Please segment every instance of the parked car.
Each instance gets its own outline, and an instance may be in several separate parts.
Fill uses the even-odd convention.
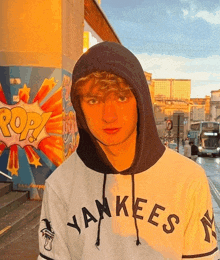
[[[169,148],[174,150],[177,151],[177,144],[175,143],[168,143],[168,146]]]

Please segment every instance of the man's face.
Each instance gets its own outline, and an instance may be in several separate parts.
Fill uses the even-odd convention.
[[[91,88],[91,83],[90,81],[82,87],[81,96],[81,106],[88,126],[91,132],[96,139],[102,144],[107,146],[111,146],[121,144],[128,140],[132,135],[136,133],[138,116],[137,115],[137,105],[136,100],[133,94],[130,90],[124,91],[118,91],[114,89],[109,90],[107,93],[99,90],[99,86],[94,87],[96,88]]]

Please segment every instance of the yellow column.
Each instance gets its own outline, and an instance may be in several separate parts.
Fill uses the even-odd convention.
[[[0,9],[2,10],[0,20],[1,27],[0,28],[1,35],[0,48],[0,66],[16,65],[52,67],[61,68],[62,66],[62,56],[64,56],[75,62],[82,52],[83,38],[83,29],[84,13],[83,0],[74,1],[60,0],[38,0],[34,1],[28,0],[5,0],[0,2]]]
[[[78,138],[74,111],[70,102],[71,75],[74,64],[83,52],[84,10],[84,0],[0,0],[0,8],[1,12],[0,21],[0,109],[7,114],[7,120],[8,133],[2,131],[0,125],[0,171],[12,177],[15,189],[29,189],[31,199],[41,199],[45,180],[76,148]],[[26,129],[16,125],[17,121],[27,125]]]

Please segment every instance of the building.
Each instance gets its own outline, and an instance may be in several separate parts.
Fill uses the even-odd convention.
[[[210,113],[210,105],[211,97],[209,96],[205,96],[205,98],[191,98],[190,101],[190,121],[210,121],[211,116]]]
[[[220,90],[215,90],[217,91],[211,91],[211,95],[210,108],[210,112],[211,118],[210,116],[210,121],[216,121],[220,122]]]
[[[184,138],[188,137],[187,136],[187,133],[189,129],[190,120],[189,119],[190,115],[189,110],[189,102],[182,100],[163,99],[155,98],[154,109],[154,114],[157,127],[159,135],[162,138],[167,135],[166,124],[166,120],[170,119],[173,120],[173,114],[176,113],[184,113],[184,119],[183,117],[184,123]],[[171,138],[173,134],[173,129],[171,132]]]
[[[155,94],[154,91],[155,93],[154,88],[154,83],[152,79],[152,73],[144,72],[148,85],[150,93],[152,103],[153,105],[155,100],[154,98]]]
[[[184,139],[187,135],[187,132],[189,128],[190,122],[190,102],[191,84],[191,80],[179,79],[153,79],[154,85],[154,114],[157,126],[158,131],[161,138],[162,138],[168,134],[165,128],[166,124],[166,120],[169,119],[173,120],[173,113],[184,113]],[[171,130],[171,137],[173,134]]]
[[[155,88],[155,98],[160,97],[158,98],[171,99],[186,100],[190,100],[191,88],[191,80],[187,79],[153,79],[154,84]]]
[[[70,97],[72,69],[84,50],[99,42],[108,40],[121,43],[100,6],[101,0],[79,0],[75,1],[65,0],[41,1],[5,0],[1,2],[0,31],[1,35],[0,48],[0,105],[1,115],[5,123],[0,125],[0,171],[12,178],[14,190],[29,190],[31,199],[42,199],[45,179],[76,149],[79,138],[74,109],[71,104]],[[5,177],[0,174],[0,181],[5,181]]]
[[[171,83],[169,79],[153,79],[154,85],[154,94],[156,98],[160,98],[169,99],[171,96]]]
[[[203,105],[191,105],[193,106],[189,106],[191,107],[190,120],[194,122],[201,121],[205,121],[205,106]]]

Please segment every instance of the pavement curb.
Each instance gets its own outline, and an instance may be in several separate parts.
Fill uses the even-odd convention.
[[[210,189],[212,197],[213,208],[215,220],[215,225],[217,234],[218,246],[220,249],[220,194],[215,186],[211,180],[209,178]]]

